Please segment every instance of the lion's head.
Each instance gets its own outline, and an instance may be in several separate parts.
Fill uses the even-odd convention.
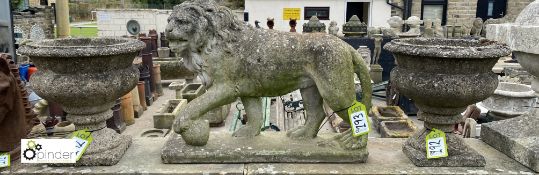
[[[218,5],[210,0],[191,0],[175,6],[171,15],[168,19],[168,24],[166,28],[166,35],[172,45],[173,49],[179,49],[179,51],[189,50],[194,51],[201,52],[217,44],[231,42],[235,37],[233,35],[239,33],[242,29],[242,21],[237,20],[232,12],[228,8]]]
[[[230,52],[229,44],[235,42],[236,37],[233,35],[239,35],[243,29],[242,21],[237,20],[233,14],[228,8],[218,5],[210,0],[191,0],[175,6],[172,13],[168,19],[168,24],[166,28],[166,35],[172,51],[184,58],[186,67],[192,71],[197,73],[204,83],[209,86],[211,82],[210,78],[204,70],[204,55],[216,50],[221,51]]]

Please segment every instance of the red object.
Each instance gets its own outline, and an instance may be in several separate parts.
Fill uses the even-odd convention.
[[[29,82],[30,80],[31,75],[35,73],[35,71],[36,73],[38,69],[36,68],[38,67],[32,66],[28,68],[28,73],[26,78]]]

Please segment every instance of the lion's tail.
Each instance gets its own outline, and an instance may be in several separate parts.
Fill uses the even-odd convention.
[[[369,72],[369,70],[361,55],[356,50],[352,48],[351,51],[352,59],[354,67],[354,71],[357,75],[361,83],[362,95],[362,103],[366,105],[367,111],[368,109],[369,111],[372,106],[372,87],[371,78]]]

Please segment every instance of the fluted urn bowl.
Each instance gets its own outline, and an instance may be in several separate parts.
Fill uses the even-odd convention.
[[[383,47],[394,54],[398,66],[391,71],[391,80],[395,82],[399,92],[412,99],[420,111],[417,115],[425,120],[424,125],[425,129],[417,133],[407,141],[403,148],[404,153],[418,166],[485,166],[485,159],[472,149],[468,148],[459,138],[452,134],[454,124],[460,121],[462,117],[460,113],[464,111],[468,105],[476,103],[485,99],[492,95],[498,84],[497,76],[491,70],[499,58],[510,54],[511,50],[507,46],[484,40],[443,39],[439,38],[415,38],[394,40]],[[425,137],[432,128],[446,131],[449,157],[434,159],[426,159]]]
[[[17,51],[21,54],[29,56],[39,71],[32,76],[31,80],[33,89],[38,95],[46,100],[59,103],[68,114],[67,119],[75,124],[76,129],[86,129],[93,132],[94,141],[83,156],[76,165],[111,165],[117,163],[131,142],[131,138],[119,135],[111,129],[106,128],[106,120],[112,116],[111,108],[115,100],[129,92],[136,86],[139,76],[138,70],[132,63],[134,58],[145,45],[142,41],[123,38],[71,38],[65,39],[46,40],[31,43],[22,47]]]

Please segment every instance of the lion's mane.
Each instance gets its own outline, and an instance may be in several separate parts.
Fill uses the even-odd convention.
[[[205,62],[204,55],[209,55],[213,53],[221,54],[225,53],[234,54],[232,50],[232,44],[236,42],[242,32],[247,29],[253,27],[247,27],[242,21],[238,20],[231,10],[225,7],[218,5],[210,0],[191,0],[175,6],[173,15],[178,15],[172,17],[188,16],[189,20],[197,26],[195,35],[193,37],[194,39],[189,41],[192,49],[191,57],[185,58],[186,67],[191,71],[195,72],[206,86],[211,86],[212,82],[211,77],[205,70],[208,65]],[[214,52],[218,50],[220,52]]]

